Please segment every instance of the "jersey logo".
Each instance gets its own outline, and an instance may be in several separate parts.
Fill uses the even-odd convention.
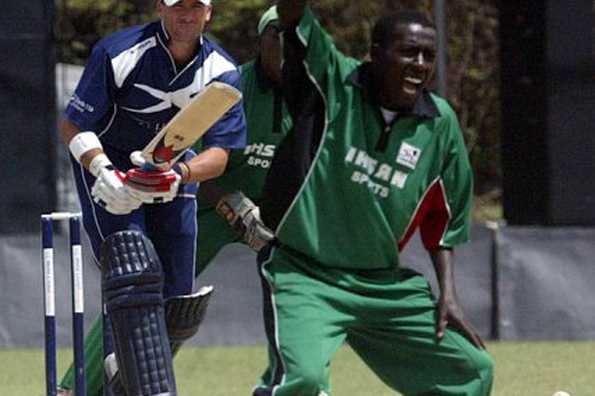
[[[165,92],[143,84],[134,84],[135,87],[146,92],[150,95],[160,100],[160,102],[155,105],[142,109],[135,109],[127,107],[123,107],[125,110],[137,113],[154,113],[169,109],[174,106],[178,107],[180,109],[189,103],[190,99],[198,93],[199,89],[198,85],[194,82],[186,87],[172,92]]]
[[[350,167],[355,168],[350,177],[351,182],[365,186],[373,193],[382,198],[387,198],[392,188],[395,187],[399,189],[403,189],[408,178],[408,174],[397,169],[391,164],[381,162],[370,155],[365,151],[352,146],[349,149],[345,157],[345,163]]]
[[[248,144],[244,150],[244,155],[246,158],[245,162],[249,165],[255,167],[259,167],[267,170],[270,166],[276,149],[276,146],[272,144],[267,144],[260,142],[256,142],[249,145]]]
[[[421,154],[421,150],[420,149],[405,142],[403,142],[400,147],[396,160],[397,163],[409,168],[413,170],[416,166],[418,161]]]
[[[202,65],[195,73],[193,81],[186,87],[171,92],[163,91],[145,84],[135,83],[134,87],[147,93],[160,101],[156,104],[149,107],[138,109],[123,106],[122,108],[131,112],[147,114],[148,113],[154,113],[169,109],[174,106],[180,109],[186,106],[194,96],[208,84],[219,76],[230,71],[236,70],[236,66],[214,50],[205,60]]]
[[[94,107],[90,104],[87,103],[83,100],[75,93],[74,93],[71,98],[69,104],[71,106],[81,113],[87,112],[91,113],[94,112]]]

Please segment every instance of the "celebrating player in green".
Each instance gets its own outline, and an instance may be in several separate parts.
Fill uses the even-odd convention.
[[[258,25],[258,32],[260,37],[259,54],[256,59],[245,64],[240,67],[244,105],[249,130],[248,147],[243,151],[231,151],[226,173],[214,184],[204,183],[200,190],[207,190],[206,197],[199,197],[198,224],[203,232],[199,232],[197,272],[202,272],[222,248],[229,243],[245,240],[247,244],[258,250],[272,235],[260,224],[256,206],[238,190],[240,189],[251,199],[258,203],[260,196],[260,191],[277,145],[291,127],[291,120],[282,101],[280,89],[281,55],[276,7],[272,7],[262,17]],[[98,318],[85,340],[85,345],[87,384],[87,396],[98,396],[102,395],[103,365],[101,342],[102,324]],[[59,395],[68,396],[72,394],[74,376],[72,366],[61,381]],[[207,202],[209,199],[215,202],[222,197],[219,211],[227,209],[235,214],[231,220],[234,230],[217,214],[215,205]]]
[[[329,379],[330,360],[337,349],[346,341],[385,384],[405,395],[489,395],[492,384],[493,362],[472,326],[465,319],[457,299],[453,276],[453,247],[468,240],[469,215],[472,199],[472,172],[456,115],[445,100],[426,91],[434,69],[436,30],[423,14],[409,10],[381,18],[373,29],[370,52],[371,62],[361,63],[340,53],[303,0],[279,0],[278,9],[284,32],[283,93],[296,126],[279,146],[264,187],[261,209],[264,224],[275,230],[276,240],[259,253],[259,263],[267,300],[264,305],[265,326],[269,342],[269,365],[253,395],[258,396],[318,396],[331,394]],[[400,265],[399,252],[417,228],[432,259],[440,286],[439,300],[434,299],[426,280],[419,274]]]

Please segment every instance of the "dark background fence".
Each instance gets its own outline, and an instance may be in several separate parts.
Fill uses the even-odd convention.
[[[512,224],[555,225],[578,225],[595,226],[595,150],[595,73],[594,6],[592,0],[554,1],[556,0],[502,2],[500,9],[501,66],[502,74],[502,153],[505,218]]]
[[[495,340],[580,340],[595,339],[595,290],[592,285],[595,274],[592,258],[595,254],[595,229],[515,227],[492,229],[477,225],[472,230],[472,241],[456,250],[455,273],[458,293],[465,313],[483,338]],[[232,244],[223,249],[198,280],[197,286],[213,285],[215,289],[205,321],[192,343],[196,345],[252,345],[265,343],[261,310],[262,295],[254,253],[241,244]],[[41,347],[43,340],[43,302],[39,236],[0,238],[0,262],[7,264],[0,268],[0,311],[6,314],[0,322],[0,347]],[[68,243],[66,234],[55,237],[58,343],[67,347],[70,342],[70,301]],[[90,326],[100,309],[99,271],[89,255],[84,255],[86,329]],[[434,291],[438,291],[432,265],[418,238],[414,238],[402,255],[402,263],[426,275]]]
[[[52,21],[54,8],[51,2],[38,0],[31,2],[4,1],[0,18],[0,114],[0,134],[3,140],[0,146],[0,157],[2,161],[2,176],[0,182],[0,234],[38,230],[38,214],[49,210],[56,205],[55,141],[54,137],[55,123],[55,97],[54,70],[55,58]]]

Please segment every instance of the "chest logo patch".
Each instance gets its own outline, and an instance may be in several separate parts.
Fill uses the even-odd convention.
[[[396,160],[397,163],[409,168],[413,170],[416,166],[421,154],[421,150],[420,149],[405,142],[403,142],[400,147]]]
[[[174,106],[178,107],[180,109],[185,107],[189,103],[193,96],[197,94],[199,90],[199,85],[192,83],[181,89],[171,92],[165,92],[144,84],[134,84],[135,87],[147,93],[154,98],[159,99],[160,102],[152,106],[141,109],[135,109],[123,106],[121,107],[131,112],[140,113],[156,113],[170,108]]]

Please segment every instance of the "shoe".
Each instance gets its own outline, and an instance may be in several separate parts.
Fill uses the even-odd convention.
[[[74,394],[73,390],[71,389],[62,388],[58,388],[57,391],[57,396],[73,396]]]

